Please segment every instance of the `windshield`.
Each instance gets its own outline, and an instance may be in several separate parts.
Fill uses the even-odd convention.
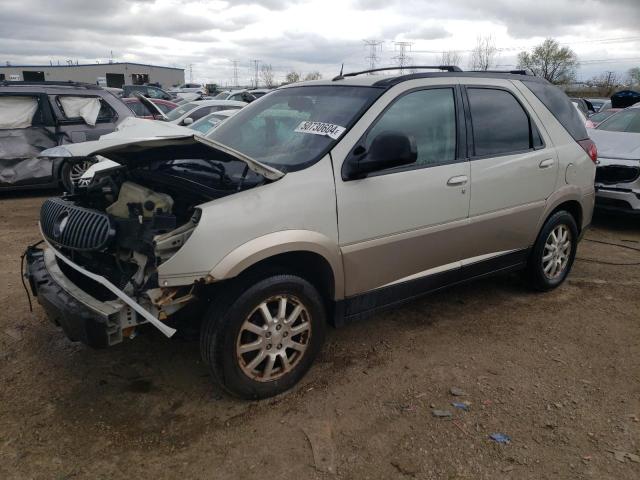
[[[634,133],[640,133],[640,108],[634,108],[621,111],[613,115],[600,124],[597,128],[599,130]]]
[[[199,105],[193,102],[190,102],[179,106],[167,114],[167,118],[169,121],[176,120],[185,114],[194,109]]]
[[[207,137],[236,150],[258,161],[274,167],[283,172],[298,170],[315,162],[331,148],[341,136],[379,96],[385,90],[369,87],[331,85],[327,86],[291,87],[275,91],[242,109],[235,115],[210,133]]]
[[[227,116],[216,114],[210,114],[206,116],[190,125],[188,128],[195,130],[203,134],[207,133],[218,125],[222,121],[228,118]]]
[[[217,100],[226,100],[229,96],[230,94],[227,92],[222,92],[213,97],[213,98]]]

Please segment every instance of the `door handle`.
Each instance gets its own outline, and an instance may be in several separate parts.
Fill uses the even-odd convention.
[[[542,160],[539,164],[539,168],[544,169],[553,166],[554,162],[554,160],[552,159],[544,159],[546,160]]]
[[[465,185],[468,181],[468,177],[465,175],[459,175],[461,176],[456,176],[452,177],[447,181],[447,185],[450,186],[454,186]]]

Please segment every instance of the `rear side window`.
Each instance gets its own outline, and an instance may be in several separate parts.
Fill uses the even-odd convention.
[[[531,80],[523,79],[522,82],[546,107],[563,126],[572,137],[577,141],[587,139],[588,135],[584,123],[580,118],[568,97],[558,88],[548,83],[537,80]]]
[[[467,88],[467,92],[473,128],[474,156],[492,156],[525,151],[543,145],[536,127],[532,123],[528,115],[516,98],[509,91],[486,88]]]

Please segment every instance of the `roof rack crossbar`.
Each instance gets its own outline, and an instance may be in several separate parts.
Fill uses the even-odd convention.
[[[450,72],[459,72],[463,71],[457,66],[441,65],[439,66],[425,66],[389,67],[370,69],[356,72],[352,72],[338,75],[332,79],[333,81],[340,80],[346,77],[351,77],[369,73],[384,71],[401,70],[412,70],[423,69],[438,70]]]

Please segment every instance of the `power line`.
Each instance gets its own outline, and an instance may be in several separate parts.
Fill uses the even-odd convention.
[[[237,60],[231,60],[231,61],[233,65],[233,77],[234,87],[237,87],[239,83],[238,80],[238,67],[239,61]]]
[[[410,64],[411,57],[407,55],[407,51],[410,51],[413,42],[408,42],[402,41],[404,42],[394,42],[394,46],[398,49],[398,55],[394,57],[398,64],[400,71],[402,72],[406,66]]]
[[[260,60],[255,59],[250,61],[253,65],[254,69],[254,88],[258,88],[259,74],[259,66]]]
[[[376,65],[380,58],[377,54],[378,49],[385,42],[374,40],[364,40],[365,46],[369,48],[369,55],[365,58],[369,64],[369,69],[374,70],[376,67]]]

